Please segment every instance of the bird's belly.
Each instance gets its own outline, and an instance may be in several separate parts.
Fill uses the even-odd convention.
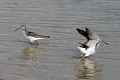
[[[37,38],[29,36],[26,38],[28,39],[32,42],[40,39],[45,39],[43,38]]]
[[[86,50],[91,54],[97,53],[96,52],[95,47],[91,47]]]
[[[96,52],[95,49],[96,48],[87,48],[89,49],[83,48],[78,46],[79,49],[82,53],[87,54],[94,54]]]

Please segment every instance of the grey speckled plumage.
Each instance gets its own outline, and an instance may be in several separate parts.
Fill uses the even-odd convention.
[[[26,31],[26,35],[28,36],[32,36],[36,38],[50,38],[50,36],[40,35],[36,33],[28,31]]]
[[[37,42],[37,40],[46,38],[50,38],[50,36],[40,35],[34,32],[28,31],[26,30],[26,26],[24,25],[20,25],[22,26],[14,31],[16,31],[20,29],[22,29],[22,31],[25,37],[31,41],[32,42]]]
[[[88,40],[84,43],[80,45],[82,46],[77,46],[82,53],[86,55],[83,57],[86,57],[92,54],[96,53],[101,41],[102,41],[98,35],[94,32],[91,30],[90,31],[87,27],[85,30],[82,30],[78,28],[76,30],[83,36]]]

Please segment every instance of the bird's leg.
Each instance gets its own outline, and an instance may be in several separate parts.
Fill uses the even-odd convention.
[[[34,45],[34,42],[29,43],[32,45]]]
[[[29,44],[34,45],[35,45],[35,41],[33,41]]]
[[[36,45],[38,46],[38,43],[36,39],[35,44]]]
[[[36,39],[35,44],[37,44],[37,40]]]

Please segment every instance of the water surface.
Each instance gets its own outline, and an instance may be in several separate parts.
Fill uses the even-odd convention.
[[[119,34],[120,26],[120,0],[1,0],[0,3],[0,79],[3,80],[119,80],[120,78],[119,74],[120,74],[119,64],[120,60],[120,38]],[[76,46],[80,45],[76,42],[84,42],[85,38],[79,35],[75,28],[85,29],[83,28],[88,27],[94,31],[99,34],[102,39],[110,44],[109,46],[102,43],[97,53],[89,58],[83,59],[78,57],[82,55]],[[40,46],[31,46],[28,40],[24,38],[24,37],[21,31],[14,32],[14,30],[23,24],[26,25],[28,30],[36,32],[40,34],[50,35],[52,38],[48,39],[38,41]]]

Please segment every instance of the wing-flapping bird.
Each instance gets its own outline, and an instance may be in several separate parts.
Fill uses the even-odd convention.
[[[88,56],[96,53],[100,44],[102,41],[106,44],[108,45],[109,44],[105,42],[101,39],[100,38],[96,33],[91,30],[87,28],[84,30],[77,28],[76,30],[83,36],[88,40],[84,43],[79,43],[82,45],[78,46],[77,46],[82,53],[86,55],[83,56],[86,57]]]

